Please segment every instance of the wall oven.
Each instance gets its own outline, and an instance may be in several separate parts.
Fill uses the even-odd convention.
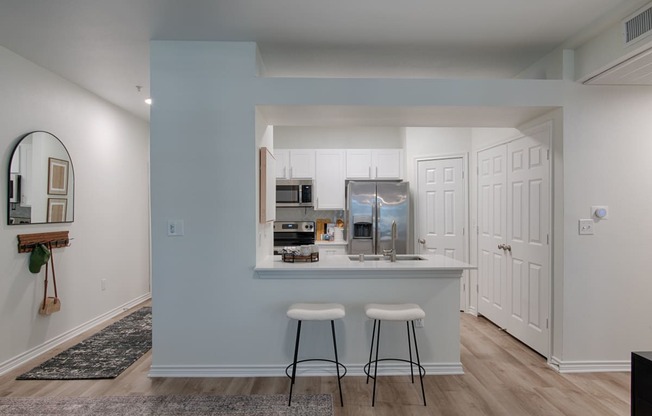
[[[313,180],[293,180],[277,179],[276,184],[276,207],[309,207],[313,206],[313,195],[312,190],[313,184]]]

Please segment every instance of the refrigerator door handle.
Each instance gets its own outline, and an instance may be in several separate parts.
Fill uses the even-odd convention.
[[[372,226],[373,228],[372,233],[373,239],[372,244],[373,250],[373,254],[378,254],[378,240],[379,242],[378,230],[379,204],[377,196],[373,198],[372,217],[373,215],[372,222]]]

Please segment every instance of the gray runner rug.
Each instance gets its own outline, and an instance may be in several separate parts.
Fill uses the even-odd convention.
[[[93,415],[123,416],[128,415],[194,415],[198,416],[213,415],[263,416],[274,415],[330,416],[333,414],[332,397],[329,393],[318,395],[293,395],[291,407],[287,405],[288,395],[206,396],[197,395],[183,396],[135,396],[113,397],[50,397],[26,398],[0,398],[0,415],[68,415],[72,416]]]
[[[62,352],[31,370],[19,376],[16,380],[64,380],[87,379],[108,379],[116,377],[137,360],[151,348],[151,307],[143,307],[72,347]]]

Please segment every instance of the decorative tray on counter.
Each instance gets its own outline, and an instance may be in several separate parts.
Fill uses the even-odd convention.
[[[318,252],[308,255],[299,255],[291,253],[282,253],[282,261],[290,263],[299,262],[315,262],[319,261],[319,253]]]

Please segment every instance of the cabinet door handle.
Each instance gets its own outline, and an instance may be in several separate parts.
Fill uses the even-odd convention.
[[[289,169],[289,178],[292,178],[293,172],[293,170],[291,166]]]
[[[498,249],[500,249],[504,250],[505,248],[505,244],[500,244],[496,247],[498,247]]]
[[[426,240],[422,238],[421,238],[417,241],[421,244],[425,244],[426,242]]]
[[[504,249],[510,252],[511,252],[512,248],[511,249],[511,245],[506,245],[505,243],[504,248]]]
[[[371,171],[372,173],[371,168],[371,166],[369,166],[368,169],[368,177],[371,178],[372,178],[372,174]]]

